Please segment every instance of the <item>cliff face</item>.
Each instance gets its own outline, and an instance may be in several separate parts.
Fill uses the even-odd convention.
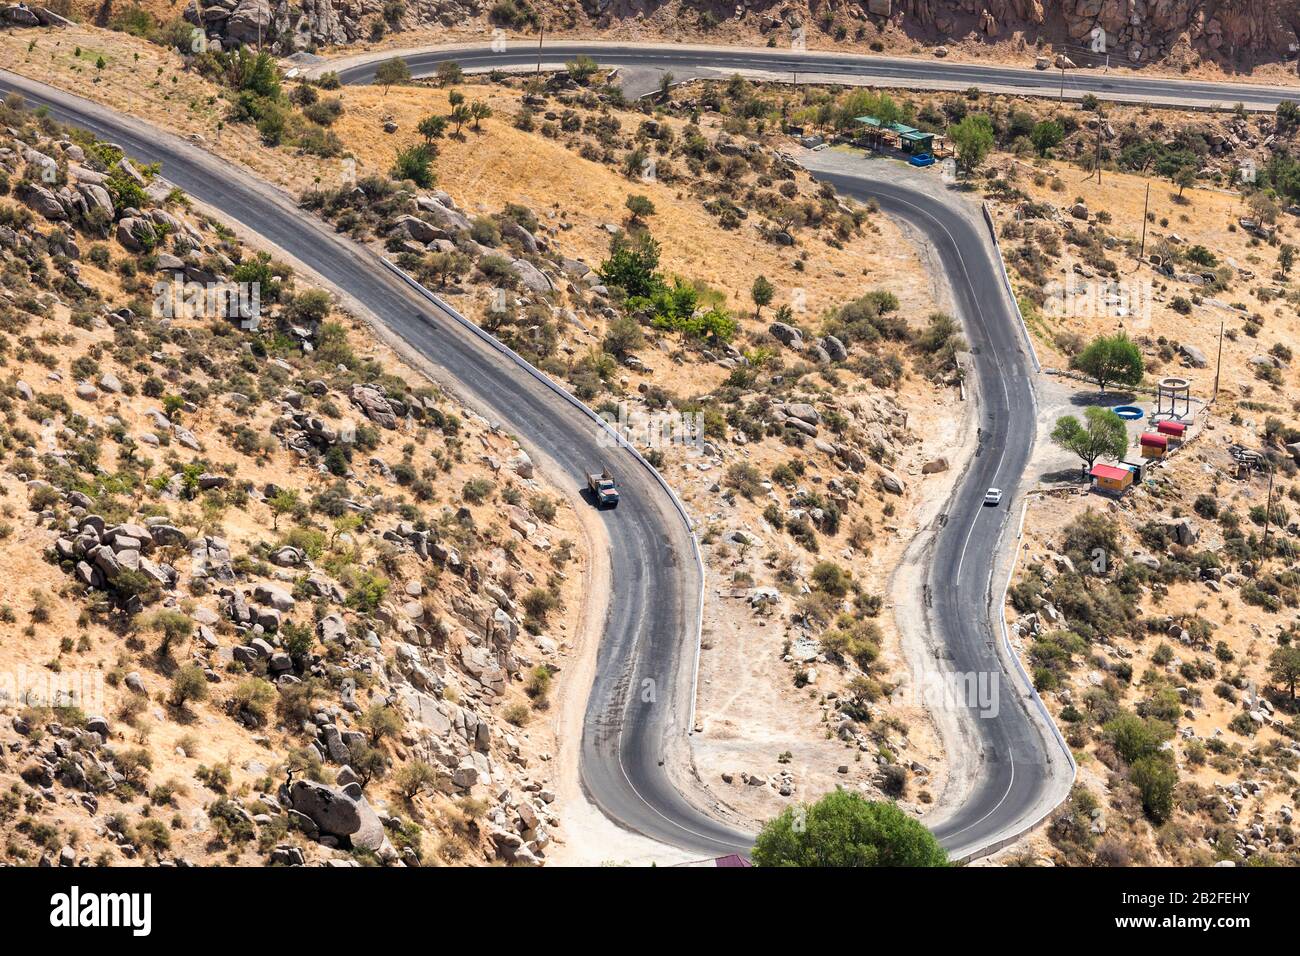
[[[710,0],[582,0],[581,4],[552,0],[513,6],[515,23],[496,23],[502,14],[479,0],[414,0],[408,3],[384,3],[380,0],[213,0],[193,1],[185,18],[204,27],[215,40],[262,43],[283,53],[376,39],[388,31],[465,27],[483,19],[508,29],[527,30],[538,19],[552,29],[613,30],[628,24],[643,33],[663,24],[667,37],[680,38],[691,31],[731,42],[754,23],[764,35],[803,23],[812,42],[821,31],[836,41],[847,38],[841,24],[871,24],[877,34],[901,35],[913,42],[936,44],[972,39],[1061,45],[1081,65],[1101,62],[1103,51],[1113,63],[1147,64],[1168,59],[1181,63],[1200,59],[1237,67],[1288,59],[1297,54],[1300,0],[933,0],[858,0],[854,2],[741,0],[733,6]]]
[[[1156,61],[1181,47],[1211,58],[1232,61],[1243,58],[1257,61],[1289,57],[1296,54],[1300,4],[1292,0],[1132,0],[993,0],[984,4],[969,0],[906,0],[892,4],[887,0],[870,0],[871,12],[884,13],[887,7],[889,19],[905,29],[918,28],[941,38],[960,38],[977,32],[993,39],[1017,34],[1078,44],[1088,50],[1098,48],[1136,63]]]

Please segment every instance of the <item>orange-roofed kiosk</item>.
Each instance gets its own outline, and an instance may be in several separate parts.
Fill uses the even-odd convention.
[[[1093,467],[1089,474],[1092,478],[1097,489],[1120,495],[1132,485],[1134,474],[1131,468],[1100,464]]]

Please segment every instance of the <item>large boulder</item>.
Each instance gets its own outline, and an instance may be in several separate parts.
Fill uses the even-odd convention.
[[[810,403],[789,403],[780,406],[780,411],[789,417],[814,425],[818,424],[822,421],[820,415]]]
[[[157,234],[151,222],[145,218],[128,216],[119,221],[116,230],[116,237],[123,246],[133,251],[141,251],[147,246],[156,241]]]
[[[505,218],[498,224],[503,237],[515,241],[526,251],[531,254],[536,254],[539,250],[540,244],[535,236],[525,228],[510,218]]]
[[[879,478],[881,486],[884,490],[896,495],[902,495],[905,490],[905,486],[902,480],[895,474],[883,468],[879,469]]]
[[[784,345],[795,350],[802,350],[803,346],[802,334],[798,329],[783,322],[773,322],[768,329],[769,333]]]
[[[254,599],[259,603],[273,608],[278,611],[289,611],[295,606],[295,600],[289,592],[280,586],[268,583],[260,583],[254,587]]]
[[[273,12],[269,0],[239,0],[225,22],[225,38],[242,43],[263,43],[272,38],[272,26]]]
[[[450,208],[433,196],[422,196],[415,199],[417,208],[431,219],[440,227],[449,232],[468,232],[471,228],[471,223],[462,213]]]
[[[1186,344],[1179,345],[1179,351],[1187,363],[1191,366],[1198,369],[1207,367],[1208,363],[1206,356],[1199,348]]]
[[[78,184],[76,188],[85,201],[87,208],[95,210],[111,219],[114,214],[114,207],[109,193],[99,184],[82,182]]]
[[[371,386],[357,384],[352,386],[350,396],[351,400],[374,422],[384,428],[396,428],[398,421],[397,416],[391,404],[377,389]]]
[[[414,242],[427,243],[443,236],[444,231],[433,226],[418,217],[410,215],[402,215],[394,221],[394,230],[403,230]]]
[[[293,810],[309,818],[321,833],[348,840],[352,846],[379,852],[387,842],[382,823],[373,809],[363,797],[353,797],[342,789],[299,779],[290,788],[290,798]]]
[[[543,294],[551,292],[553,288],[549,278],[530,262],[521,258],[512,260],[511,265],[511,270],[516,276],[524,287],[534,292]]]
[[[27,185],[23,192],[23,198],[34,210],[45,218],[51,220],[63,220],[68,218],[67,210],[57,196],[51,190],[36,184],[32,183]]]

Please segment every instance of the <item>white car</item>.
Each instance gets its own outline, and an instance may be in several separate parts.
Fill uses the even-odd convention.
[[[985,494],[983,502],[985,506],[996,506],[1000,504],[1004,493],[999,489],[991,486]]]

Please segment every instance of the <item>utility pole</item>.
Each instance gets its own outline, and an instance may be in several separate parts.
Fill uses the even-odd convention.
[[[1060,87],[1059,102],[1063,104],[1063,97],[1065,81],[1066,68],[1062,65],[1061,70],[1061,80]]]
[[[1224,322],[1221,318],[1221,323],[1218,344],[1218,352],[1216,360],[1216,369],[1213,393],[1212,398],[1212,402],[1216,400],[1219,389],[1223,340],[1224,334]],[[1271,471],[1270,473],[1270,483],[1271,481]]]
[[[1144,255],[1147,230],[1149,203],[1150,185],[1149,181],[1146,186],[1146,191],[1144,203],[1144,210],[1142,220],[1142,227],[1141,244],[1139,254],[1139,268]]]
[[[539,26],[539,36],[536,75],[540,75],[542,66],[542,47],[544,35],[544,23]]]

